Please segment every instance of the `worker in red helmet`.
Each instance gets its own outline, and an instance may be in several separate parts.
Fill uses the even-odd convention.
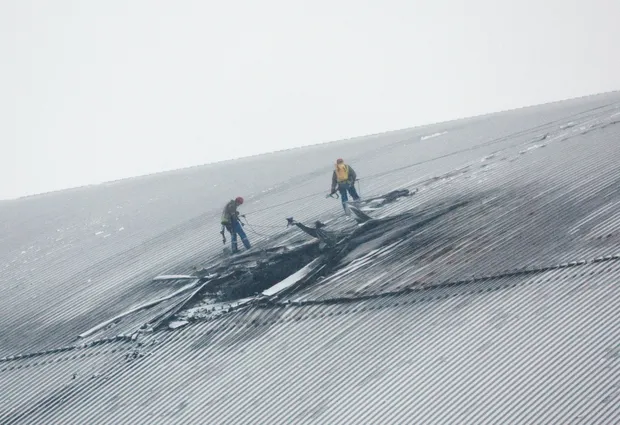
[[[222,215],[221,222],[222,226],[228,230],[231,235],[231,243],[232,253],[238,253],[237,240],[237,235],[239,235],[246,249],[250,250],[251,246],[250,243],[243,229],[243,225],[239,218],[239,213],[236,208],[243,204],[244,200],[241,196],[228,202],[225,207]]]
[[[344,163],[343,159],[339,158],[336,162],[332,177],[331,194],[333,195],[337,189],[340,193],[343,206],[346,212],[346,204],[348,201],[348,194],[350,194],[355,202],[360,199],[355,188],[356,174],[352,167]]]

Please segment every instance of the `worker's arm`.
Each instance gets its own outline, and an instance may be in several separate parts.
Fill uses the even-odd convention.
[[[235,204],[233,204],[231,208],[230,214],[231,218],[231,222],[233,222],[239,220],[239,213],[237,210],[237,205]]]
[[[337,178],[335,170],[332,175],[332,182],[331,189],[331,193],[335,193],[337,185]]]
[[[349,167],[349,181],[353,183],[354,182],[356,181],[356,174],[354,170],[350,165]]]

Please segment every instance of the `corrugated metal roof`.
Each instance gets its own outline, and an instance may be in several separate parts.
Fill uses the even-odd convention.
[[[97,378],[82,381],[78,390],[64,389],[55,403],[46,403],[13,422],[10,414],[6,423],[182,423],[204,421],[211,423],[377,423],[611,423],[620,416],[618,384],[620,377],[620,329],[617,325],[620,294],[616,282],[620,271],[620,263],[583,266],[579,274],[572,270],[551,271],[531,278],[512,277],[413,294],[380,298],[353,303],[300,307],[276,307],[235,313],[222,320],[201,323],[157,337],[161,341],[144,349],[144,356],[125,365],[121,360]],[[52,372],[35,373],[27,379],[36,387],[49,381]]]
[[[0,359],[0,394],[8,394],[0,405],[1,423],[126,423],[249,422],[292,423],[619,423],[620,331],[618,312],[618,181],[620,94],[604,95],[367,138],[360,141],[314,147],[18,201],[0,206],[0,219],[9,225],[0,242],[10,248],[0,255],[1,312],[0,357],[26,353],[26,357]],[[174,293],[189,281],[152,282],[156,274],[192,274],[192,265],[213,263],[221,246],[217,221],[221,207],[229,197],[245,194],[249,234],[257,247],[310,239],[295,228],[286,228],[286,216],[311,223],[318,218],[339,234],[365,236],[363,227],[342,216],[339,202],[320,196],[328,189],[331,157],[346,157],[360,174],[363,196],[378,195],[399,188],[418,189],[415,194],[366,213],[382,222],[377,233],[328,266],[325,278],[270,302],[234,303],[215,304],[218,314],[195,315],[182,329],[135,334],[137,329],[186,300],[185,293],[125,316],[88,337],[100,345],[77,349],[76,336],[129,310]],[[88,379],[73,379],[72,370],[95,371]],[[395,232],[394,222],[407,232]]]

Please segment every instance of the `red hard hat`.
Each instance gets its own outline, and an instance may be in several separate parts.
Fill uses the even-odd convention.
[[[343,163],[344,162],[342,158],[338,158],[336,162],[337,163]]]
[[[238,197],[234,200],[238,203],[241,204],[243,204],[244,200],[243,197]]]

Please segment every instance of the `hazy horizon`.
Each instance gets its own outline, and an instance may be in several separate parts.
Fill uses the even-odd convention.
[[[585,4],[569,4],[553,0],[542,5],[530,0],[498,5],[490,0],[440,0],[432,3],[392,0],[377,4],[347,0],[320,2],[270,0],[232,4],[186,0],[175,3],[153,0],[93,2],[10,0],[0,4],[1,115],[5,121],[0,130],[4,151],[0,165],[0,199],[12,199],[307,146],[471,117],[619,90],[620,60],[614,53],[620,30],[614,19],[620,12],[620,6],[597,0]]]
[[[135,178],[145,177],[162,173],[173,172],[195,167],[211,165],[276,153],[298,148],[305,148],[327,144],[340,142],[352,139],[363,139],[368,137],[430,126],[445,124],[460,120],[474,119],[483,116],[542,106],[559,102],[568,101],[600,95],[610,94],[619,90],[612,90],[608,92],[595,93],[564,99],[551,100],[547,102],[522,106],[504,110],[484,112],[476,115],[454,118],[430,123],[426,123],[402,128],[390,129],[376,133],[361,135],[355,135],[345,138],[337,140],[322,141],[303,145],[286,147],[272,151],[258,152],[254,154],[230,158],[225,158],[220,160],[204,163],[191,164],[186,166],[164,170],[160,170],[138,175],[132,175],[104,181],[76,185],[43,192],[33,193],[22,195],[12,198],[0,198],[0,201],[8,201],[48,194],[87,187],[118,182]]]

